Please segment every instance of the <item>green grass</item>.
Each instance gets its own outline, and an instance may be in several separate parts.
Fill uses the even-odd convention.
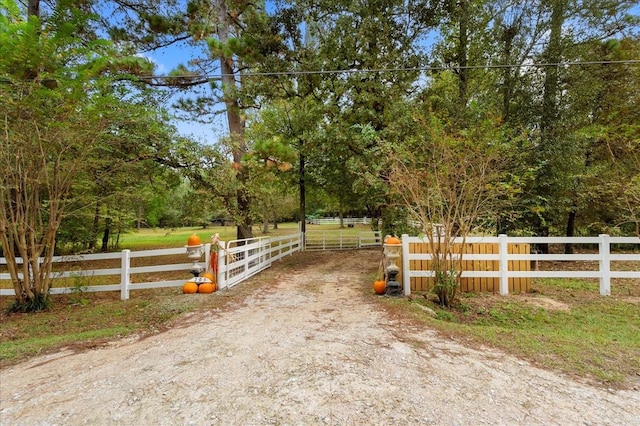
[[[203,243],[208,243],[212,235],[218,233],[225,242],[236,238],[236,227],[226,226],[228,227],[210,227],[204,230],[202,227],[165,229],[144,229],[139,231],[123,234],[120,239],[120,249],[126,249],[137,250],[159,248],[180,247],[186,245],[188,237],[193,234],[197,234]]]
[[[63,347],[66,345],[73,345],[79,342],[94,342],[106,339],[111,339],[130,334],[131,330],[127,327],[123,326],[118,326],[95,330],[91,330],[80,332],[26,338],[0,344],[0,363],[6,360],[22,359],[45,351],[49,348],[54,348]]]
[[[533,285],[534,294],[526,295],[496,296],[488,294],[468,294],[463,296],[459,305],[451,309],[441,308],[429,298],[415,297],[409,307],[413,304],[426,305],[436,311],[437,318],[428,317],[420,310],[414,308],[413,315],[430,327],[435,328],[446,334],[459,336],[482,345],[488,345],[527,359],[540,366],[561,371],[567,374],[590,378],[608,385],[624,386],[637,382],[640,369],[640,299],[621,296],[601,297],[592,283],[578,280],[540,280]]]
[[[184,313],[200,309],[211,309],[222,306],[229,297],[222,295],[184,295],[179,289],[166,289],[144,290],[133,293],[131,299],[124,301],[120,300],[118,292],[112,292],[85,294],[81,303],[76,295],[53,295],[51,309],[42,312],[29,314],[7,314],[6,309],[11,301],[8,297],[0,298],[2,311],[0,315],[0,365],[7,365],[35,355],[57,350],[61,347],[80,348],[98,346],[108,341],[134,334],[149,334],[165,329]]]
[[[213,226],[206,229],[199,227],[191,227],[168,229],[144,229],[139,231],[123,234],[120,239],[120,249],[140,250],[144,249],[178,247],[186,245],[188,237],[194,233],[198,235],[203,243],[208,243],[212,235],[218,233],[223,241],[230,241],[236,239],[236,226]],[[287,222],[278,224],[278,229],[270,228],[268,234],[263,234],[262,230],[262,226],[254,225],[253,230],[254,237],[263,237],[292,234],[298,232],[298,223]],[[339,225],[316,225],[306,224],[307,231],[315,231],[320,230],[330,232],[341,232],[345,234],[356,234],[363,231],[371,231],[370,225],[357,225],[352,228],[340,228]]]

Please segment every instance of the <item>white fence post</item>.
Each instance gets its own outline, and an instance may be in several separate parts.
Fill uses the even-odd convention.
[[[222,241],[218,241],[218,254],[217,263],[218,261],[217,277],[216,277],[219,289],[226,288],[227,286],[227,281],[226,276],[227,278],[226,263],[226,242]]]
[[[599,262],[600,276],[600,295],[605,296],[610,296],[611,292],[610,281],[611,281],[610,266],[610,236],[607,234],[600,234],[599,251],[600,258]]]
[[[121,289],[121,300],[129,300],[130,276],[130,250],[126,249],[122,251],[121,264],[121,277],[120,281]]]
[[[508,282],[508,242],[506,234],[501,234],[498,236],[499,244],[499,264],[500,274],[499,293],[503,296],[508,295]]]
[[[208,243],[204,245],[204,250],[205,264],[204,271],[207,272],[214,267],[210,263],[211,243]]]
[[[408,240],[410,235],[406,234],[402,234],[401,238],[402,246],[402,262],[401,269],[402,273],[403,289],[405,296],[410,296],[411,292],[410,276],[409,245]]]

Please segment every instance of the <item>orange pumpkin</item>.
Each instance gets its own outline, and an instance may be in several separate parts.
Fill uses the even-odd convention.
[[[187,244],[189,246],[197,246],[201,245],[201,241],[200,237],[196,234],[191,234],[193,235],[189,236]]]
[[[373,286],[375,293],[380,295],[385,293],[386,289],[386,282],[383,280],[376,280],[375,282],[374,280]]]
[[[215,284],[211,283],[201,283],[198,287],[198,292],[201,293],[212,293],[217,290]]]
[[[197,292],[198,290],[198,285],[194,282],[189,281],[184,284],[182,289],[184,294],[193,294]]]
[[[215,279],[214,275],[211,273],[207,272],[200,275],[200,277],[209,279],[212,282],[210,283],[215,283],[216,280]]]
[[[401,240],[396,237],[392,236],[390,236],[385,240],[385,244],[395,245],[399,245],[401,244]]]

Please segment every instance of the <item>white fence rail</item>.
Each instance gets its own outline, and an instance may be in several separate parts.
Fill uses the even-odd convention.
[[[221,251],[222,255],[217,258],[219,263],[218,270],[219,284],[220,288],[229,288],[271,266],[272,262],[302,249],[303,241],[303,234],[296,234],[287,236],[267,238],[256,238],[244,240],[232,240]]]
[[[330,218],[321,218],[307,219],[307,223],[311,224],[320,225],[340,224],[340,217],[332,217]],[[363,217],[361,218],[343,218],[343,224],[347,225],[352,224],[371,224],[371,218]]]
[[[378,246],[382,246],[381,231],[365,231],[356,233],[348,231],[334,230],[326,231],[314,230],[310,230],[305,233],[305,250],[334,250],[355,249]]]
[[[508,277],[555,278],[599,278],[600,295],[606,296],[611,294],[611,279],[616,278],[629,279],[640,278],[640,253],[631,252],[617,253],[611,253],[611,244],[622,244],[634,247],[634,251],[640,248],[640,238],[634,237],[613,237],[604,234],[597,237],[510,237],[503,235],[496,237],[467,237],[464,243],[497,243],[499,247],[499,252],[494,254],[464,254],[463,260],[491,260],[499,262],[499,271],[463,271],[460,277],[500,277],[499,291],[502,296],[508,294]],[[592,254],[508,254],[508,244],[586,244],[598,247],[598,253]],[[432,259],[432,255],[425,253],[409,253],[409,244],[425,242],[422,238],[409,236],[405,234],[402,238],[402,262],[403,286],[405,295],[409,295],[411,291],[410,282],[411,277],[435,277],[435,271],[411,270],[411,261]],[[510,260],[547,261],[591,261],[597,264],[597,269],[591,270],[553,270],[509,271],[508,266]],[[638,266],[634,271],[612,269],[612,262],[637,262]],[[463,243],[462,238],[456,239],[455,243]]]
[[[186,255],[185,247],[169,249],[137,251],[124,250],[117,253],[59,256],[54,257],[53,261],[57,263],[66,262],[85,262],[120,259],[120,268],[84,269],[52,273],[53,278],[110,276],[119,276],[119,284],[107,284],[82,287],[82,291],[90,292],[113,291],[120,291],[122,300],[128,299],[130,291],[135,290],[181,286],[191,277],[188,271],[192,268],[192,263],[169,264],[149,266],[131,266],[131,259],[173,255]],[[287,236],[244,240],[239,246],[238,241],[231,242],[220,252],[225,255],[218,256],[218,287],[222,289],[231,287],[270,266],[272,262],[302,249],[304,237],[299,233]],[[138,274],[171,271],[185,271],[185,277],[178,280],[166,280],[142,282],[132,282],[131,275]],[[72,293],[75,289],[71,287],[54,287],[49,290],[51,294]],[[205,244],[204,267],[209,268],[211,245]],[[14,289],[0,289],[0,296],[15,296]],[[0,273],[0,280],[10,280],[9,273]],[[6,259],[0,257],[0,265],[6,265]]]

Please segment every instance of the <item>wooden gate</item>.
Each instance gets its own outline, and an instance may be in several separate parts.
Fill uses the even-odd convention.
[[[499,271],[499,261],[498,257],[499,249],[498,243],[465,243],[462,248],[462,255],[461,268],[463,272],[461,279],[461,290],[467,292],[499,292],[500,277],[490,277],[466,276],[465,271]],[[434,277],[410,277],[411,291],[432,291],[434,284]],[[531,283],[531,279],[527,277],[509,277],[509,292],[529,292]],[[432,271],[433,260],[410,260],[410,270],[415,271]],[[418,243],[409,243],[409,254],[430,254],[429,245],[426,241]],[[509,254],[530,254],[530,244],[511,243],[507,245]],[[509,271],[530,271],[530,262],[523,260],[508,260]],[[454,244],[454,253],[460,253],[460,244]],[[477,259],[483,257],[495,257],[495,260]]]

